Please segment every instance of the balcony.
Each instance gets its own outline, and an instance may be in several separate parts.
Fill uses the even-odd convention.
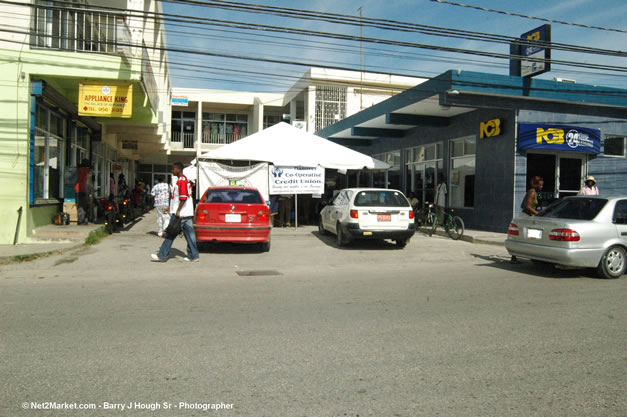
[[[206,150],[215,149],[223,145],[233,143],[233,142],[242,138],[237,133],[228,133],[220,132],[216,134],[211,134],[211,132],[204,132],[202,135],[201,150]],[[177,150],[195,150],[196,138],[194,133],[172,132],[170,143],[171,148]]]
[[[121,54],[128,57],[130,53],[129,43],[131,39],[130,32],[123,15],[91,10],[81,9],[81,5],[73,4],[69,7],[57,6],[35,6],[33,10],[30,42],[31,48],[46,48],[73,51],[95,52],[113,54]]]

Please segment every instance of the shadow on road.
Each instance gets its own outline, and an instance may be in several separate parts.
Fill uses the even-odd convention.
[[[593,269],[586,268],[568,269],[558,269],[552,264],[541,262],[534,262],[521,259],[519,264],[511,264],[509,257],[489,255],[491,256],[476,254],[469,254],[473,257],[487,261],[488,263],[480,265],[495,268],[512,272],[517,272],[545,278],[558,279],[569,279],[584,278],[601,279]]]
[[[223,242],[219,243],[203,242],[197,242],[198,248],[200,253],[230,254],[253,254],[263,253],[260,245],[256,243],[235,243]]]
[[[353,240],[347,246],[341,246],[337,245],[336,236],[332,234],[321,235],[319,231],[312,231],[311,234],[328,246],[341,250],[398,250],[403,249],[396,245],[393,241],[388,240],[366,239]],[[408,243],[410,246],[411,242]]]

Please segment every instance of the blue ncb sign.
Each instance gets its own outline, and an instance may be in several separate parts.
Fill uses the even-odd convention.
[[[519,149],[540,149],[562,151],[573,151],[597,154],[600,152],[600,130],[574,126],[519,123]]]

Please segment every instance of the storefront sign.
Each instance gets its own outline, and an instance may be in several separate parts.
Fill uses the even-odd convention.
[[[495,137],[501,135],[501,119],[495,119],[485,122],[480,122],[480,138]]]
[[[600,151],[600,130],[574,126],[535,124],[520,123],[519,126],[519,149],[541,149],[563,151],[574,151],[598,154]]]
[[[324,194],[325,172],[324,168],[318,167],[313,168],[293,167],[278,167],[269,165],[269,189],[271,195],[278,194]]]
[[[106,84],[99,82],[81,82],[79,86],[79,92],[78,107],[79,115],[86,116],[103,117],[126,118],[132,117],[132,100],[133,88],[132,84],[122,84],[112,83]]]
[[[521,35],[521,37],[524,41],[521,45],[521,51],[520,55],[522,56],[521,62],[520,75],[524,77],[529,77],[541,74],[550,71],[551,50],[545,46],[551,42],[551,25],[546,24]]]
[[[188,106],[189,102],[189,98],[186,96],[172,96],[171,103],[172,105],[179,106]]]

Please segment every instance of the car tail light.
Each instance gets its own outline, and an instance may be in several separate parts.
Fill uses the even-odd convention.
[[[269,212],[266,210],[259,210],[257,214],[257,218],[262,221],[267,221],[268,219]]]
[[[203,211],[198,211],[197,218],[197,220],[202,221],[207,221],[209,217],[208,214],[207,210],[201,210]]]
[[[560,241],[580,241],[580,235],[576,231],[569,229],[553,229],[549,235],[549,240]]]
[[[360,218],[359,217],[358,210],[350,210],[350,217],[356,219]]]
[[[113,209],[112,205],[108,205],[107,208],[107,210],[111,211]]]
[[[415,217],[415,215],[412,209],[411,211],[410,209],[409,214],[409,219],[414,219]]]
[[[125,206],[128,202],[128,201],[126,198],[123,203]]]
[[[517,236],[519,235],[519,229],[517,225],[512,223],[510,223],[508,229],[508,235],[512,235]]]

